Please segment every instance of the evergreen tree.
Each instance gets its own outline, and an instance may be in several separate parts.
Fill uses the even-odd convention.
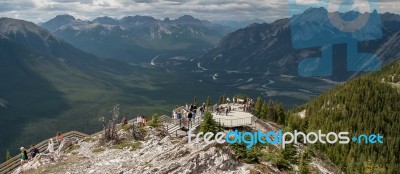
[[[257,97],[257,98],[254,109],[254,114],[259,117],[260,117],[260,113],[263,105],[263,101],[262,101],[261,97]]]
[[[277,104],[276,107],[277,112],[278,116],[278,118],[277,123],[282,125],[285,124],[286,118],[286,114],[284,108],[282,104]]]
[[[311,155],[309,149],[306,149],[303,153],[302,152],[300,156],[299,169],[299,174],[308,174],[310,173],[310,169],[308,168],[310,168],[309,164],[311,161]]]
[[[285,145],[285,149],[281,149],[281,153],[284,159],[291,163],[292,164],[297,164],[298,162],[298,156],[297,151],[294,145],[292,143],[290,144]]]
[[[198,106],[197,96],[195,96],[193,100],[193,104],[194,106]]]
[[[370,161],[372,160],[367,160],[369,161],[365,161],[364,164],[363,168],[364,172],[362,173],[367,174],[374,174],[374,164]]]
[[[262,105],[262,106],[259,117],[260,118],[263,120],[267,121],[268,115],[268,108],[267,103],[264,102]]]
[[[224,96],[220,96],[219,99],[218,103],[219,105],[224,104]]]
[[[210,96],[208,96],[205,103],[206,109],[208,111],[212,105],[212,102]]]
[[[271,101],[268,104],[268,118],[270,121],[277,122],[278,120],[278,112],[275,106],[275,103]]]
[[[9,149],[7,149],[6,154],[6,159],[5,157],[6,161],[7,161],[12,158],[10,153]]]
[[[214,136],[218,131],[222,130],[221,129],[218,123],[213,119],[213,115],[209,112],[206,112],[204,116],[203,120],[200,125],[200,129],[199,132],[204,132],[202,133],[210,132],[214,133]]]
[[[263,144],[259,143],[255,144],[253,147],[249,148],[245,147],[248,146],[244,143],[234,143],[236,144],[231,144],[229,145],[233,150],[238,158],[239,159],[243,160],[246,163],[252,164],[257,163],[259,163],[265,153],[264,154],[263,150],[265,146]],[[245,139],[250,140],[250,138],[249,137],[245,137]]]
[[[157,113],[156,113],[152,115],[152,117],[151,121],[148,122],[148,125],[154,127],[159,127],[161,124],[161,122]]]

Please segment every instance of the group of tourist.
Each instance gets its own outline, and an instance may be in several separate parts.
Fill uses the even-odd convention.
[[[147,118],[144,116],[140,116],[138,115],[136,119],[138,119],[136,121],[139,126],[146,126],[147,124]]]
[[[184,126],[191,124],[195,121],[197,115],[201,115],[204,113],[205,109],[205,103],[202,103],[204,104],[200,107],[196,106],[198,105],[190,104],[191,105],[186,104],[186,105],[182,107],[178,107],[178,105],[173,111],[172,117],[173,119],[175,124],[179,123],[181,127],[183,123]]]
[[[232,108],[230,105],[226,107],[220,106],[218,107],[217,105],[216,109],[216,113],[217,115],[221,115],[222,112],[224,112],[226,117],[227,115],[228,117],[228,112],[229,114],[232,110]]]
[[[252,108],[254,107],[255,103],[253,100],[253,99],[248,98],[245,102],[243,110],[245,111],[243,112],[251,112]]]
[[[26,163],[30,163],[39,162],[41,165],[41,156],[45,154],[41,154],[39,149],[36,146],[35,148],[35,144],[31,144],[29,149],[28,150],[23,147],[20,148],[21,153],[20,162],[20,170],[22,170],[22,166]],[[54,151],[54,143],[53,138],[50,138],[48,141],[48,146],[46,150],[43,152],[48,152],[47,154],[53,155],[52,159],[54,160],[54,155],[56,155],[60,156],[60,153],[65,144],[65,140],[63,136],[60,132],[57,132],[55,138],[54,138],[58,146],[58,150],[56,151]]]

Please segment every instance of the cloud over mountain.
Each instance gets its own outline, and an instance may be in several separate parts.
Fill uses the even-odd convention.
[[[249,1],[243,0],[85,0],[81,1],[75,0],[20,0],[12,1],[10,0],[0,1],[0,16],[16,18],[37,22],[41,22],[49,20],[51,16],[68,13],[82,19],[93,19],[98,16],[108,16],[116,18],[129,15],[142,15],[153,16],[160,19],[166,17],[176,18],[185,14],[192,15],[203,19],[214,20],[245,20],[258,18],[267,21],[288,17],[288,8],[287,1],[277,0],[253,0]],[[400,13],[400,11],[397,7],[400,5],[400,1],[388,0],[379,1],[381,12],[387,12]],[[365,3],[356,4],[362,9]],[[330,1],[335,4],[339,3],[339,0]],[[301,0],[297,2],[301,4]]]

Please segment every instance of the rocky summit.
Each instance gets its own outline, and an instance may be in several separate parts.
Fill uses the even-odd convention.
[[[34,174],[44,173],[67,174],[83,174],[114,173],[121,174],[126,173],[139,174],[165,174],[169,173],[174,174],[188,174],[203,173],[207,174],[216,173],[236,174],[251,173],[285,173],[271,164],[246,164],[237,159],[233,151],[228,145],[199,143],[197,144],[188,144],[188,140],[185,132],[181,131],[176,134],[171,136],[164,130],[160,128],[143,127],[138,129],[143,136],[142,141],[132,139],[132,133],[123,128],[118,131],[120,141],[111,143],[105,143],[103,139],[103,134],[99,133],[83,139],[72,145],[63,152],[60,157],[55,157],[53,161],[48,159],[42,158],[41,163],[34,162],[24,165],[23,169],[18,168],[13,174],[21,173]],[[311,165],[317,170],[324,173],[331,173],[322,165],[320,160],[314,159]]]

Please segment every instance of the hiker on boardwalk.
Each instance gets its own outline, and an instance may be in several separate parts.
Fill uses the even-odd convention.
[[[180,126],[181,128],[182,126],[182,115],[181,111],[178,111],[177,116]]]
[[[194,109],[194,105],[192,103],[190,106],[190,111],[193,111]]]
[[[195,120],[197,112],[196,111],[195,109],[192,113],[192,119]]]
[[[189,123],[191,123],[193,115],[193,112],[188,112],[187,118],[188,118]]]
[[[59,145],[59,146],[56,153],[57,153],[58,156],[60,156],[60,153],[62,149],[64,146],[65,140],[63,136],[60,132],[57,132],[56,137],[55,136],[56,141]]]
[[[52,138],[51,137],[48,141],[48,146],[46,150],[47,151],[51,154],[55,153],[54,152],[54,143]]]
[[[29,161],[32,162],[30,165],[34,164],[35,162],[39,162],[40,166],[42,164],[40,160],[41,157],[40,152],[38,148],[36,148],[34,144],[32,144],[29,150],[29,159],[30,157]]]
[[[62,134],[60,133],[62,132],[57,132],[56,135],[55,140],[56,138],[56,142],[60,144],[60,143],[64,141],[64,138]]]
[[[173,121],[176,125],[178,119],[178,115],[176,111],[174,109],[173,114]]]
[[[147,118],[144,116],[142,116],[142,122],[143,126],[146,126],[147,124]]]
[[[22,167],[27,160],[28,160],[28,156],[27,152],[24,147],[22,147],[20,148],[21,154],[20,160],[21,158],[20,163],[20,167],[22,171]]]
[[[36,156],[37,157],[38,156],[40,152],[39,151],[35,146],[34,144],[31,144],[29,151],[29,157],[30,161],[34,160]]]
[[[141,127],[142,125],[142,121],[143,123],[142,118],[142,117],[138,115],[137,118],[136,123],[137,121],[138,126]]]
[[[199,108],[200,114],[201,115],[203,115],[204,111],[204,107],[203,106]]]

